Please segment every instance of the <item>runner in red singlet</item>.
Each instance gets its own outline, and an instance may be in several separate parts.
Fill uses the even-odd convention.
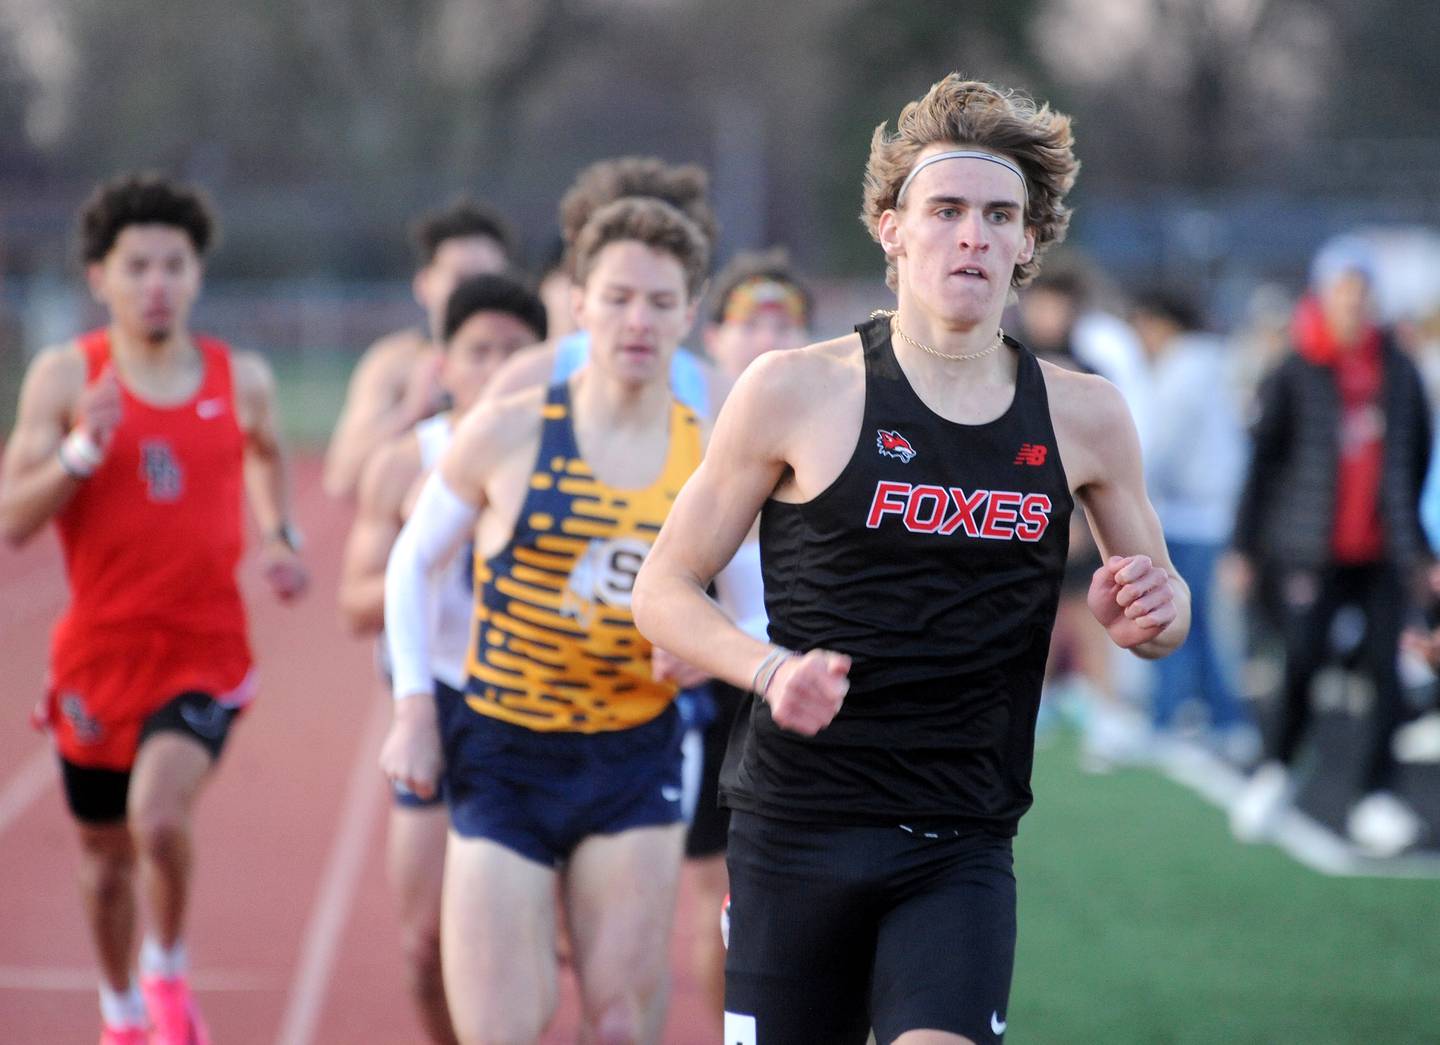
[[[191,809],[219,754],[231,723],[255,692],[245,613],[234,575],[243,550],[242,490],[265,536],[264,574],[281,600],[299,596],[307,583],[288,516],[285,474],[275,426],[273,380],[264,361],[187,330],[214,224],[205,201],[193,190],[157,179],[128,177],[102,185],[83,210],[82,229],[89,287],[109,311],[110,325],[40,354],[29,368],[0,475],[0,531],[12,544],[26,541],[55,519],[72,597],[53,634],[46,719],[56,739],[66,797],[82,841],[82,894],[101,966],[102,1042],[204,1042],[209,1039],[188,987],[181,935],[189,889]],[[138,989],[132,976],[137,910],[133,882],[138,868],[148,919]]]

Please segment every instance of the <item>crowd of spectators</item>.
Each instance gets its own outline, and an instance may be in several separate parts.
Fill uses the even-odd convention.
[[[1273,285],[1258,286],[1233,329],[1219,330],[1184,287],[1156,286],[1117,292],[1079,262],[1052,265],[1015,307],[1019,335],[1044,359],[1107,376],[1124,392],[1135,418],[1149,490],[1176,566],[1191,588],[1194,620],[1188,641],[1178,654],[1152,665],[1115,658],[1094,638],[1083,610],[1085,584],[1099,557],[1081,519],[1072,537],[1073,576],[1067,579],[1052,655],[1050,710],[1073,711],[1083,724],[1082,761],[1091,769],[1207,753],[1216,765],[1249,774],[1230,811],[1232,831],[1245,841],[1270,839],[1289,810],[1304,772],[1333,773],[1355,782],[1344,829],[1360,852],[1386,857],[1435,840],[1406,795],[1405,763],[1440,761],[1440,712],[1434,711],[1434,668],[1439,662],[1440,455],[1434,453],[1440,376],[1440,240],[1372,234],[1338,236],[1315,253],[1306,287],[1293,294]],[[1341,672],[1356,707],[1344,730],[1351,741],[1312,759],[1314,713],[1333,668]]]

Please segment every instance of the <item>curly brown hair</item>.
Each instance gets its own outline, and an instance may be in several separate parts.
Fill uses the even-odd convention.
[[[974,146],[1005,155],[1019,165],[1027,182],[1025,225],[1035,231],[1035,252],[1030,260],[1016,266],[1011,285],[1020,288],[1036,276],[1044,251],[1065,238],[1071,214],[1063,199],[1074,183],[1080,164],[1074,156],[1070,117],[1035,102],[1025,94],[951,74],[933,85],[923,97],[904,106],[892,134],[884,121],[875,128],[865,174],[861,220],[877,243],[879,215],[897,207],[897,193],[921,151],[934,143]],[[887,283],[893,290],[898,286],[894,260],[887,262]]]
[[[217,237],[217,222],[212,205],[202,190],[150,173],[119,175],[98,185],[83,205],[79,217],[79,231],[82,259],[86,264],[103,261],[124,229],[130,225],[151,224],[175,227],[186,233],[197,255],[203,258]]]
[[[696,223],[672,206],[659,199],[644,197],[632,197],[610,203],[594,213],[581,231],[573,247],[576,280],[581,286],[585,283],[602,249],[613,242],[637,241],[655,251],[671,254],[680,264],[685,275],[688,298],[693,301],[700,295],[709,271],[709,242]]]
[[[573,247],[592,214],[608,204],[627,197],[643,197],[659,199],[679,211],[694,223],[710,245],[715,242],[718,231],[717,221],[708,201],[708,176],[703,168],[693,164],[673,165],[654,157],[627,156],[597,162],[582,170],[561,201],[559,211],[562,238],[567,247]]]

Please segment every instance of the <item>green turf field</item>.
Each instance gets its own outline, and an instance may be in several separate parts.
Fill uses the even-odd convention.
[[[273,355],[270,360],[275,373],[278,404],[287,443],[295,449],[320,449],[325,446],[343,402],[348,377],[357,357],[351,354],[314,352],[305,354]]]
[[[1274,848],[1241,846],[1231,840],[1221,812],[1153,771],[1129,770],[1095,777],[1078,771],[1074,744],[1062,738],[1037,752],[1034,810],[1023,821],[1016,854],[1020,918],[1019,945],[1007,1040],[1018,1045],[1033,1043],[1438,1043],[1440,1033],[1440,881],[1326,878],[1300,866]]]
[[[300,450],[323,448],[340,410],[348,378],[357,356],[347,353],[314,351],[306,353],[275,353],[269,357],[275,376],[282,427],[289,445]],[[13,425],[19,389],[27,363],[18,351],[0,352],[0,439],[7,435]]]

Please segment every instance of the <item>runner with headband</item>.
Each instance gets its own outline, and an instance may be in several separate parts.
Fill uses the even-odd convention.
[[[950,75],[902,112],[895,134],[877,128],[865,177],[864,220],[884,251],[899,307],[860,324],[853,335],[756,360],[734,386],[702,465],[680,496],[637,581],[633,609],[643,634],[703,670],[755,694],[732,736],[720,788],[729,809],[730,938],[726,970],[726,1043],[862,1043],[872,1025],[880,1043],[989,1043],[1004,1037],[1016,935],[1012,837],[1029,804],[1036,712],[1066,554],[1069,515],[1082,502],[1106,558],[1091,580],[1088,604],[1115,644],[1152,659],[1173,651],[1188,631],[1188,592],[1172,567],[1144,487],[1135,427],[1117,390],[1102,379],[1045,365],[998,327],[1012,289],[1024,285],[1069,223],[1063,201],[1076,173],[1068,118],[1010,92]],[[748,534],[758,513],[769,642],[748,635],[705,591]]]

